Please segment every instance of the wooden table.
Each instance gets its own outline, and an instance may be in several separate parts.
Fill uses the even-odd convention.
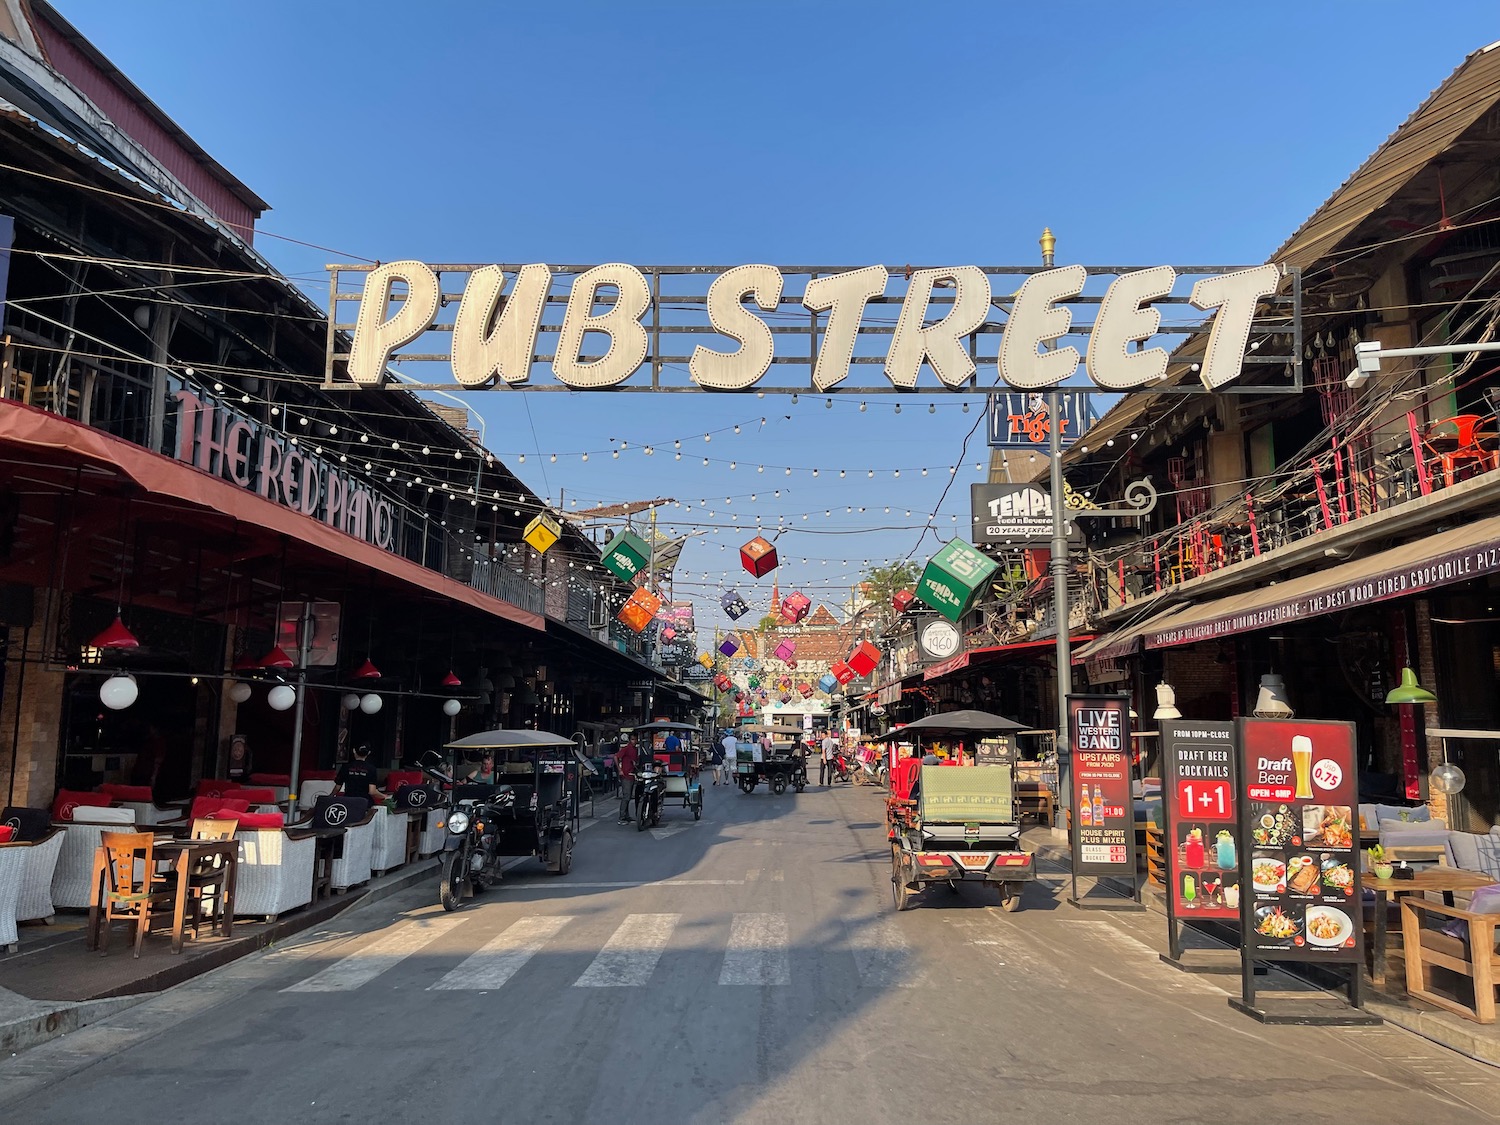
[[[1372,980],[1377,987],[1384,987],[1387,968],[1388,907],[1392,897],[1429,891],[1442,892],[1446,905],[1453,906],[1453,893],[1459,891],[1470,891],[1495,883],[1492,878],[1481,873],[1439,865],[1416,871],[1411,879],[1376,879],[1372,873],[1365,873],[1363,886],[1376,894],[1372,955]]]
[[[173,953],[181,953],[183,944],[185,910],[191,873],[199,861],[222,855],[227,868],[220,907],[221,931],[225,938],[232,936],[233,912],[239,845],[237,840],[178,840],[170,838],[159,838],[153,842],[153,858],[169,862],[176,876],[171,946]],[[97,948],[99,907],[107,861],[105,848],[101,846],[96,850],[92,885],[94,889],[89,910],[87,947],[92,950]]]

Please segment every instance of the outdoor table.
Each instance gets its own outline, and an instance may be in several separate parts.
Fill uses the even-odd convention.
[[[235,840],[181,840],[165,837],[154,840],[153,857],[170,863],[176,877],[171,945],[172,952],[181,953],[183,944],[185,910],[191,871],[198,861],[221,855],[227,866],[223,898],[220,908],[221,933],[225,938],[232,936],[233,910],[239,843]],[[96,949],[98,945],[98,920],[107,859],[105,848],[100,845],[95,854],[92,884],[94,889],[89,910],[87,948]]]
[[[1374,932],[1372,946],[1372,980],[1377,987],[1384,987],[1387,968],[1387,915],[1390,899],[1401,895],[1429,891],[1442,892],[1446,905],[1453,906],[1453,892],[1474,890],[1492,884],[1495,880],[1484,874],[1446,866],[1436,866],[1414,872],[1413,878],[1380,880],[1367,871],[1363,887],[1375,893]]]

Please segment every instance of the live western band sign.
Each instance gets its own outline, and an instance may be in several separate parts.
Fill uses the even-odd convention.
[[[569,390],[634,389],[745,391],[760,387],[772,364],[798,364],[810,370],[800,389],[822,394],[865,390],[844,385],[854,363],[882,366],[888,389],[917,390],[924,366],[946,390],[996,385],[989,372],[1016,390],[1034,392],[1064,385],[1082,366],[1094,386],[1116,393],[1163,381],[1174,357],[1151,341],[1204,333],[1205,345],[1194,350],[1190,367],[1205,390],[1219,390],[1239,378],[1244,362],[1270,362],[1300,378],[1300,276],[1273,264],[1242,268],[1156,266],[1142,269],[1072,265],[1055,268],[952,266],[898,270],[879,265],[840,270],[753,264],[730,267],[649,267],[615,263],[592,266],[434,265],[408,260],[368,266],[331,265],[330,310],[325,387],[373,388],[391,379],[391,364],[446,364],[452,382],[423,382],[408,368],[409,385],[477,390],[498,387]],[[1252,327],[1259,343],[1274,338],[1278,345],[1248,356]],[[799,296],[786,294],[788,276],[806,276]],[[649,387],[627,384],[646,367],[652,372]],[[339,310],[357,301],[356,319],[344,323]],[[345,275],[359,277],[357,293]]]

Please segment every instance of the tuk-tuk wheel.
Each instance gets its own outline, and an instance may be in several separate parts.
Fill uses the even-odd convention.
[[[805,788],[805,782],[798,780],[800,781],[794,782],[794,788],[797,793],[802,793]]]
[[[771,783],[771,787],[774,794],[779,795],[784,793],[787,785],[786,781],[782,776],[776,776]]]
[[[906,911],[910,907],[912,895],[907,887],[904,876],[899,863],[893,863],[892,877],[893,897],[894,908],[898,912]]]
[[[554,875],[566,875],[570,871],[573,848],[573,834],[571,830],[565,829],[557,841],[558,850],[555,858],[549,858],[548,867],[549,872]]]
[[[1000,884],[999,889],[1001,907],[1008,912],[1014,912],[1020,909],[1021,903],[1021,884],[1008,882]]]
[[[700,794],[700,798],[693,806],[693,814],[695,821],[701,819],[703,804]]]

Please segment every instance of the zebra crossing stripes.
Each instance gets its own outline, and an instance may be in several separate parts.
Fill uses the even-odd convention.
[[[675,914],[632,914],[626,917],[582,975],[574,983],[574,987],[621,987],[646,985],[649,981],[682,915]]]
[[[517,921],[431,986],[431,990],[488,990],[501,987],[573,919],[569,916],[528,916]]]
[[[789,933],[785,915],[770,913],[740,913],[734,915],[719,981],[720,986],[783,986],[790,984]]]
[[[925,982],[925,971],[921,969],[899,928],[891,918],[878,918],[857,924],[851,936],[851,948],[862,988],[914,988]]]
[[[343,958],[319,972],[282,990],[286,992],[330,992],[349,991],[357,988],[385,972],[465,921],[462,917],[450,915],[418,919],[401,925],[357,951]]]

